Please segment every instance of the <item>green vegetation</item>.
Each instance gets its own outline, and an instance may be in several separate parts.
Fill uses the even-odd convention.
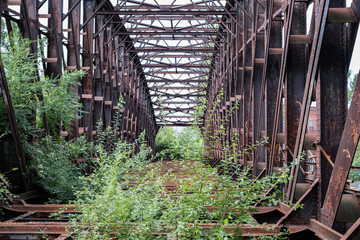
[[[10,191],[7,185],[9,185],[8,182],[8,181],[4,175],[0,174],[0,204],[7,204],[8,202],[8,197],[14,197],[14,196]],[[2,210],[3,209],[0,209],[0,214]]]
[[[241,232],[236,228],[239,224],[250,223],[256,223],[250,216],[253,211],[253,204],[260,202],[269,205],[278,204],[274,197],[282,195],[276,191],[269,195],[265,195],[268,190],[288,181],[288,172],[279,173],[253,181],[250,176],[249,169],[242,170],[235,164],[231,162],[224,162],[221,167],[222,174],[218,175],[218,170],[206,165],[201,161],[174,161],[175,169],[181,168],[183,173],[171,171],[166,173],[162,172],[161,163],[150,163],[149,156],[151,150],[143,143],[141,138],[134,144],[125,143],[120,139],[111,147],[112,151],[107,150],[106,143],[111,134],[104,134],[103,138],[96,147],[96,158],[92,161],[96,165],[92,174],[83,177],[84,187],[76,193],[77,198],[75,202],[79,207],[82,214],[73,216],[73,227],[78,239],[109,239],[113,236],[120,239],[234,239],[241,236]],[[164,186],[177,182],[178,189],[168,189]],[[141,149],[137,154],[131,155],[137,145]],[[208,224],[208,229],[204,229],[204,224]],[[227,230],[234,226],[232,230]]]
[[[200,160],[203,158],[204,144],[202,135],[196,127],[172,128],[174,127],[162,127],[159,131],[156,137],[156,152],[161,153],[165,158],[170,159],[193,160]]]
[[[348,103],[350,103],[355,89],[356,83],[358,78],[358,74],[354,74],[353,76],[352,71],[349,71],[348,76],[347,83],[348,81],[347,91],[348,89]]]
[[[46,137],[32,144],[26,144],[27,152],[32,152],[30,166],[34,176],[32,178],[38,185],[44,188],[50,195],[52,198],[48,202],[55,203],[67,203],[75,198],[74,192],[82,187],[84,183],[80,177],[84,171],[85,165],[84,161],[90,162],[91,158],[91,152],[94,147],[92,143],[88,143],[84,136],[77,138],[68,142],[63,139],[54,139],[51,137]],[[78,163],[78,162],[81,158],[84,162]]]
[[[93,161],[96,166],[92,174],[83,177],[86,184],[82,190],[76,193],[77,197],[75,202],[80,208],[81,214],[73,217],[73,228],[79,239],[108,239],[113,236],[120,239],[240,239],[242,234],[238,226],[242,224],[256,224],[251,215],[254,210],[254,204],[276,205],[283,197],[282,193],[277,190],[278,186],[289,181],[289,168],[285,168],[273,174],[253,181],[250,167],[243,170],[236,160],[243,154],[248,154],[264,143],[262,142],[238,152],[237,145],[231,145],[225,141],[223,148],[225,157],[218,168],[212,168],[202,161],[203,145],[203,138],[196,126],[192,128],[177,129],[166,127],[160,130],[156,138],[157,159],[161,156],[172,161],[175,166],[175,170],[164,173],[160,163],[150,163],[149,157],[150,149],[143,144],[141,138],[134,144],[129,144],[119,140],[108,150],[104,143],[108,142],[107,138],[111,138],[111,134],[103,134],[104,138],[96,148],[96,157]],[[216,134],[210,131],[208,135],[216,136],[210,140],[213,144],[220,142],[219,138],[226,136],[225,126],[226,118]],[[287,239],[283,236],[278,237],[264,237],[264,239]],[[174,189],[166,188],[168,184],[178,186]],[[140,150],[136,155],[131,154],[139,146]],[[175,161],[179,159],[184,160],[201,160],[199,161]],[[176,171],[179,167],[183,171]],[[236,104],[231,111],[237,108]]]
[[[81,138],[75,141],[67,142],[59,137],[60,130],[70,130],[71,120],[78,118],[77,113],[82,105],[78,101],[78,96],[72,92],[72,87],[79,84],[78,79],[84,75],[84,71],[65,71],[60,77],[50,78],[45,76],[43,70],[38,68],[38,61],[41,57],[39,53],[30,54],[30,47],[31,41],[22,37],[16,25],[13,26],[13,31],[10,36],[4,31],[4,23],[2,22],[1,54],[19,132],[25,154],[30,163],[30,169],[35,170],[37,183],[43,187],[57,202],[67,202],[73,198],[72,188],[79,184],[76,180],[81,173],[82,166],[76,164],[75,160],[81,156],[85,157],[89,154],[88,144]],[[3,100],[1,97],[0,104],[0,139],[11,132]],[[49,137],[44,124],[44,115],[47,119]],[[40,49],[45,42],[38,42]]]
[[[59,130],[64,128],[68,130],[72,120],[78,116],[74,114],[82,107],[78,101],[78,96],[72,92],[72,86],[78,85],[77,79],[84,75],[84,71],[65,71],[63,75],[57,78],[50,78],[45,76],[43,72],[39,70],[39,80],[38,78],[37,59],[42,56],[28,53],[31,40],[23,38],[16,27],[10,37],[2,36],[2,57],[9,89],[11,95],[13,106],[19,129],[20,134],[22,139],[29,139],[30,135],[37,136],[41,136],[44,132],[43,116],[46,115],[50,134],[54,136],[58,135]],[[3,102],[0,106],[0,132],[6,133],[10,132],[5,109]],[[40,95],[43,95],[43,101],[40,101]]]

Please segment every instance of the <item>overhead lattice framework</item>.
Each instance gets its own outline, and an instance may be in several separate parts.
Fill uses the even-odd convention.
[[[74,87],[86,112],[79,121],[74,121],[74,129],[70,132],[62,131],[63,135],[76,136],[86,133],[90,141],[95,133],[94,128],[97,120],[104,120],[104,127],[112,125],[112,118],[121,94],[124,99],[119,134],[131,143],[145,130],[147,143],[153,147],[157,130],[163,125],[182,126],[192,124],[197,106],[205,100],[209,103],[202,115],[205,139],[218,139],[205,142],[206,156],[214,166],[229,156],[227,150],[236,149],[244,153],[236,163],[240,168],[251,166],[254,179],[270,174],[284,165],[290,166],[294,159],[306,153],[304,161],[291,169],[292,181],[283,187],[286,199],[294,203],[294,208],[282,203],[276,208],[269,209],[257,215],[257,221],[269,221],[279,226],[302,225],[323,239],[357,238],[360,224],[360,209],[357,203],[359,193],[347,186],[346,182],[360,134],[360,80],[349,110],[347,100],[347,75],[358,31],[360,11],[360,0],[353,0],[349,6],[342,0],[291,0],[287,1],[277,0],[179,0],[171,1],[149,0],[144,1],[70,0],[65,3],[61,0],[4,0],[1,6],[2,17],[7,20],[7,30],[11,31],[11,22],[18,23],[24,36],[35,40],[47,36],[49,42],[43,63],[47,75],[59,75],[65,70],[87,69],[87,75],[79,80],[82,84],[81,88]],[[6,101],[19,159],[23,163],[20,142],[16,133],[16,124],[10,101]],[[1,69],[2,97],[7,98],[5,70]],[[255,149],[246,150],[249,145],[253,145],[265,139],[269,142]],[[305,208],[294,211],[302,202]],[[30,51],[36,52],[37,45],[33,44]]]
[[[217,46],[224,37],[222,26],[229,21],[230,15],[234,13],[232,8],[232,13],[225,9],[226,1],[201,1],[197,2],[178,0],[167,3],[163,1],[118,1],[116,11],[100,11],[96,14],[110,16],[114,14],[121,16],[127,31],[115,34],[129,36],[134,44],[135,50],[129,50],[137,53],[144,71],[146,84],[149,88],[158,127],[164,124],[177,126],[190,125],[193,121],[193,114],[198,104],[205,96],[210,76],[211,64],[219,55]]]

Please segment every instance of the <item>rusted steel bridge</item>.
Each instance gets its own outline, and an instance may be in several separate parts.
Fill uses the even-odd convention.
[[[295,204],[292,208],[282,202],[279,207],[261,211],[257,216],[258,222],[269,222],[277,225],[310,226],[296,236],[316,236],[322,239],[360,239],[360,192],[347,186],[347,177],[350,170],[360,134],[360,80],[357,85],[349,109],[347,98],[347,75],[358,31],[360,11],[360,0],[353,0],[349,6],[344,0],[177,0],[173,1],[107,0],[2,0],[1,5],[1,19],[5,20],[8,33],[12,31],[12,23],[17,23],[23,36],[35,41],[43,37],[48,39],[43,66],[48,77],[60,75],[66,70],[86,70],[86,75],[80,79],[81,87],[74,86],[73,91],[78,95],[84,111],[79,120],[74,120],[72,132],[61,131],[62,136],[72,138],[85,134],[90,141],[96,133],[94,124],[101,119],[105,127],[111,126],[113,114],[118,107],[119,98],[123,95],[122,120],[119,134],[132,143],[145,129],[147,143],[154,148],[156,134],[161,126],[188,126],[194,124],[196,108],[207,99],[206,108],[195,123],[204,126],[204,135],[209,139],[224,131],[219,141],[205,143],[208,161],[214,166],[226,157],[223,149],[226,142],[234,142],[240,152],[266,138],[268,143],[243,156],[238,164],[253,167],[253,177],[257,178],[271,173],[285,164],[289,165],[305,151],[305,160],[291,169],[292,181],[284,187],[287,199]],[[25,163],[7,84],[5,72],[1,63],[1,92],[5,102],[20,165],[21,171],[25,172]],[[17,206],[19,212],[29,213],[54,211],[50,206]],[[17,231],[19,224],[10,229],[0,224],[0,232]],[[39,48],[34,41],[29,50],[35,54]],[[295,210],[299,204],[305,205],[302,209]]]

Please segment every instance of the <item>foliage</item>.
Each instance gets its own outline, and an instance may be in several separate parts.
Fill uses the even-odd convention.
[[[77,79],[85,74],[83,71],[65,71],[59,78],[50,78],[45,76],[43,72],[39,70],[37,60],[41,57],[36,53],[30,53],[30,45],[32,42],[28,39],[22,37],[18,28],[15,27],[10,37],[2,32],[2,57],[9,89],[11,96],[14,110],[20,133],[22,139],[27,139],[30,134],[35,134],[35,131],[43,131],[44,126],[43,121],[43,115],[46,114],[50,131],[52,135],[57,135],[61,123],[65,128],[69,127],[71,120],[77,117],[75,113],[79,110],[81,105],[78,101],[78,97],[72,92],[72,86],[78,85]],[[1,103],[0,110],[1,132],[10,132],[9,128],[4,105]],[[41,102],[40,95],[44,96]]]
[[[83,76],[84,72],[80,71],[65,71],[59,79],[52,79],[47,77],[41,78],[40,85],[42,86],[40,91],[43,93],[44,100],[42,104],[37,108],[37,116],[41,116],[42,113],[45,113],[48,120],[48,125],[52,135],[57,135],[58,131],[62,127],[67,130],[70,130],[70,124],[73,119],[79,118],[79,116],[74,114],[80,110],[81,105],[78,101],[78,96],[72,92],[72,85],[80,85],[76,80]],[[39,124],[43,123],[42,121],[38,121]]]
[[[6,185],[7,184],[9,184],[8,181],[4,175],[0,174],[0,204],[6,204],[8,203],[8,199],[7,196],[11,197],[15,197],[14,196],[10,191]],[[1,208],[0,211],[1,213]]]
[[[32,58],[28,56],[30,40],[20,38],[18,31],[15,31],[12,37],[6,41],[3,35],[2,42],[2,50],[4,49],[7,51],[2,51],[2,58],[5,70],[9,88],[16,117],[21,134],[25,136],[27,132],[32,132],[32,113],[36,107],[36,103],[34,100],[34,92],[39,90],[39,86],[35,86],[34,83],[36,80],[36,64]],[[0,109],[1,113],[1,117],[0,122],[2,123],[1,128],[1,132],[10,132],[6,115],[5,106],[1,105]],[[16,43],[11,50],[10,48],[10,43]]]
[[[144,135],[133,144],[127,143],[120,139],[114,142],[113,130],[109,128],[103,133],[98,134],[96,149],[96,157],[93,161],[95,167],[91,175],[81,177],[85,184],[82,189],[76,192],[76,203],[82,213],[72,217],[73,227],[77,239],[165,239],[232,239],[240,237],[241,233],[236,226],[246,223],[255,223],[250,216],[254,210],[252,206],[259,202],[272,206],[279,202],[274,198],[282,195],[275,190],[277,185],[288,182],[289,177],[288,169],[254,181],[250,176],[249,169],[242,170],[238,165],[228,160],[222,162],[221,169],[222,174],[218,175],[218,169],[214,169],[200,161],[171,161],[175,168],[165,173],[161,162],[151,163],[149,156],[152,150],[143,143]],[[174,190],[165,186],[175,182],[178,188]],[[268,189],[275,189],[271,194],[267,195]]]
[[[358,78],[358,74],[353,74],[352,71],[349,71],[347,80],[348,84],[347,88],[348,92],[348,103],[350,103],[355,89],[356,83]]]
[[[50,203],[67,203],[75,198],[74,191],[81,188],[83,184],[82,180],[80,177],[85,165],[77,163],[76,160],[81,158],[90,161],[91,155],[90,155],[93,144],[86,141],[85,137],[79,137],[78,139],[67,142],[61,138],[57,139],[50,137],[45,137],[33,144],[25,144],[25,148],[28,153],[31,153],[31,161],[30,168],[36,173],[33,180],[51,195]]]
[[[156,152],[160,153],[161,152],[165,150],[169,152],[171,151],[172,146],[174,143],[176,139],[176,134],[175,128],[171,127],[161,127],[156,136],[155,145]],[[176,154],[174,153],[173,153],[174,155]]]
[[[148,157],[152,150],[142,142],[142,138],[134,144],[129,144],[120,139],[112,143],[113,147],[107,145],[111,129],[106,129],[105,133],[98,141],[96,148],[97,157],[93,161],[96,167],[91,175],[82,177],[83,181],[87,183],[81,190],[76,193],[77,197],[76,202],[81,208],[82,214],[75,217],[74,221],[84,223],[75,231],[80,239],[109,239],[107,230],[112,229],[112,224],[116,223],[120,224],[122,230],[126,232],[130,229],[131,219],[142,218],[136,214],[139,213],[146,214],[142,212],[151,208],[153,212],[147,217],[152,220],[152,214],[156,214],[156,209],[152,209],[152,205],[157,205],[156,192],[156,184],[134,191],[130,190],[128,191],[124,190],[129,187],[130,182],[141,180],[145,175],[154,173],[145,171],[145,166],[149,162]],[[131,156],[137,147],[140,149],[138,153]],[[87,223],[94,223],[95,225],[88,228]]]
[[[353,160],[352,166],[360,166],[360,145],[358,144]],[[360,172],[357,170],[350,170],[348,178],[351,180],[356,181],[360,181]]]
[[[156,137],[156,152],[161,153],[169,159],[196,160],[201,160],[203,157],[203,137],[197,128],[193,127],[187,127],[176,129],[169,127],[162,127],[159,131]]]
[[[96,167],[91,175],[82,177],[87,184],[82,190],[77,192],[76,204],[80,206],[81,214],[73,217],[75,232],[78,239],[109,239],[113,237],[120,239],[163,239],[165,232],[168,239],[232,239],[242,235],[236,227],[230,232],[225,228],[246,223],[255,223],[249,215],[254,211],[252,206],[261,201],[270,205],[278,204],[274,197],[277,193],[266,195],[267,190],[288,181],[288,172],[276,173],[253,182],[247,168],[244,172],[233,163],[225,162],[222,166],[222,171],[229,174],[218,175],[217,170],[198,161],[176,161],[174,170],[181,168],[183,172],[170,171],[164,174],[161,163],[149,164],[148,156],[151,150],[142,143],[140,138],[135,144],[129,144],[119,140],[116,144],[113,152],[107,151],[105,146],[106,140],[102,140],[96,148],[98,157],[94,160]],[[178,190],[168,189],[164,186],[172,182],[177,182]],[[132,154],[138,146],[141,150],[136,154]],[[208,224],[209,229],[203,229],[204,224]]]
[[[4,30],[4,24],[2,21],[1,42],[1,54],[13,107],[21,140],[24,147],[24,151],[27,158],[33,159],[30,167],[36,170],[38,175],[35,179],[57,202],[66,202],[74,197],[71,189],[79,184],[78,177],[81,173],[81,166],[77,166],[69,160],[75,160],[80,154],[87,156],[88,152],[86,148],[88,145],[83,138],[68,143],[63,140],[57,138],[59,131],[63,129],[70,130],[70,124],[72,120],[78,118],[77,113],[82,105],[78,101],[78,96],[74,94],[72,90],[73,86],[79,84],[77,80],[84,75],[84,71],[65,71],[60,77],[52,78],[45,76],[43,70],[38,68],[38,60],[41,58],[40,53],[30,53],[30,46],[33,42],[21,36],[19,29],[16,25],[13,25],[13,31],[9,36]],[[1,97],[0,108],[0,139],[7,134],[11,133],[10,124],[7,118],[5,106]],[[51,137],[40,138],[45,135],[45,127],[43,119],[46,114],[48,127]],[[36,42],[40,50],[45,43],[44,41]],[[32,142],[35,137],[40,137],[37,142]]]

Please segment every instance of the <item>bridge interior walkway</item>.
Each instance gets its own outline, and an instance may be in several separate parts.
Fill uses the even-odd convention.
[[[205,156],[213,167],[229,157],[227,149],[236,149],[240,154],[237,163],[243,168],[252,167],[252,177],[256,179],[272,173],[284,165],[290,166],[294,159],[306,159],[290,168],[292,179],[283,189],[287,200],[294,203],[294,207],[279,207],[284,215],[280,220],[282,224],[299,225],[312,225],[319,238],[332,239],[348,238],[357,239],[360,222],[359,192],[348,187],[347,178],[352,164],[360,134],[360,80],[356,86],[350,106],[347,99],[348,71],[358,35],[360,1],[325,0],[176,0],[167,2],[151,0],[70,0],[65,2],[61,0],[3,0],[1,4],[1,19],[5,21],[7,33],[11,33],[13,24],[17,24],[23,36],[34,41],[29,52],[38,53],[37,40],[47,37],[48,41],[41,62],[47,76],[60,76],[66,71],[85,70],[86,74],[73,89],[82,105],[81,112],[73,122],[71,130],[59,129],[59,135],[70,140],[84,134],[90,142],[96,137],[96,123],[102,120],[104,128],[112,125],[115,111],[122,112],[119,135],[129,142],[134,142],[144,130],[147,144],[154,148],[156,134],[162,126],[187,126],[195,124],[201,128],[205,139]],[[2,99],[5,103],[21,171],[26,174],[26,163],[17,129],[17,125],[6,80],[6,71],[0,61]],[[294,211],[298,204],[304,204],[304,208]],[[266,140],[256,148],[248,148]],[[46,127],[46,114],[42,118]],[[120,99],[123,103],[120,109],[118,103]],[[24,185],[29,186],[25,178]]]

